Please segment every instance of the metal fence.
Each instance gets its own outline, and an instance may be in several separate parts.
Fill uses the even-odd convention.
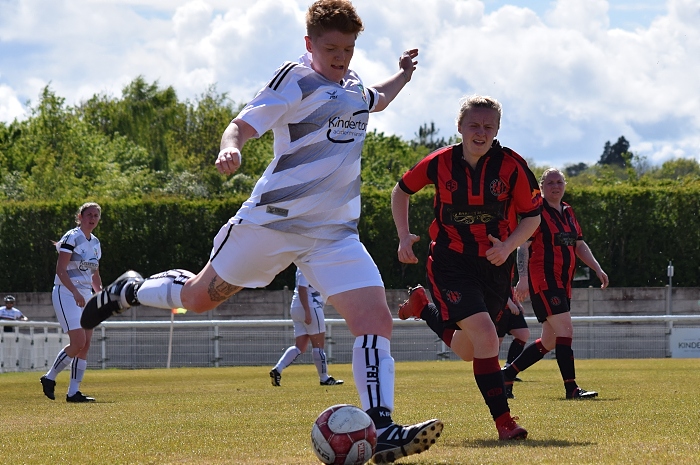
[[[90,369],[120,368],[131,369],[177,367],[261,366],[275,364],[285,349],[294,343],[292,320],[215,320],[181,321],[107,321],[95,329],[87,365]],[[661,358],[670,356],[669,338],[672,327],[700,327],[700,315],[654,315],[650,316],[620,316],[572,317],[574,324],[573,350],[577,359],[604,358]],[[2,322],[3,325],[15,326],[11,332],[0,332],[0,371],[42,371],[47,369],[60,349],[68,343],[68,338],[55,322]],[[396,361],[440,360],[454,360],[458,359],[422,321],[395,319],[391,351]],[[351,363],[353,339],[343,319],[327,319],[326,324],[326,354],[331,363]],[[530,342],[539,337],[541,326],[534,317],[526,317],[531,333]],[[508,335],[501,349],[500,357],[505,360],[510,340]],[[309,350],[294,363],[312,363]]]

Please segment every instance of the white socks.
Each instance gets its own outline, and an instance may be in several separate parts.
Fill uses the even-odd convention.
[[[71,374],[69,386],[67,394],[69,397],[74,395],[78,391],[86,370],[87,366],[87,361],[83,359],[74,358],[71,367]]]
[[[73,358],[69,357],[65,352],[65,347],[58,354],[53,364],[49,370],[45,375],[49,380],[55,380],[58,374],[62,371],[72,362]]]
[[[327,369],[327,364],[325,352],[320,348],[313,348],[312,354],[313,360],[315,365],[321,382],[325,382],[328,378]]]
[[[280,373],[287,367],[292,364],[301,353],[301,351],[295,346],[290,346],[284,353],[277,363],[274,368]]]
[[[393,412],[394,408],[394,360],[391,356],[389,339],[376,335],[364,335],[356,338],[353,347],[352,367],[354,379],[361,403],[362,409],[366,411],[370,409],[381,407]]]
[[[176,269],[154,275],[146,279],[140,286],[137,291],[137,299],[143,305],[159,308],[168,309],[179,308],[183,306],[181,299],[181,293],[184,283],[196,275],[186,270]]]

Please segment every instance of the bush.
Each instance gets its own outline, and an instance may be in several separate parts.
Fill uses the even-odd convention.
[[[607,273],[613,287],[635,287],[662,286],[667,283],[666,268],[670,260],[675,267],[674,286],[696,286],[700,280],[700,217],[700,187],[646,187],[619,185],[607,188],[570,187],[565,200],[572,205],[583,229],[584,238]],[[127,269],[135,269],[146,276],[170,268],[185,268],[197,273],[205,264],[211,250],[213,237],[247,198],[248,194],[235,194],[224,200],[180,200],[171,198],[138,200],[98,200],[103,209],[103,218],[95,233],[102,243],[104,256],[100,266],[103,279],[107,284]],[[57,255],[52,243],[74,225],[74,216],[81,202],[2,202],[0,209],[0,290],[14,292],[49,291],[52,286]],[[413,248],[421,263],[417,265],[402,265],[397,258],[398,241],[391,213],[389,190],[366,186],[363,190],[362,216],[359,226],[360,238],[376,261],[387,288],[404,288],[425,282],[425,262],[428,244],[428,228],[433,219],[433,192],[429,187],[411,197],[410,216],[411,230],[422,238]],[[278,276],[268,288],[275,289],[294,285],[294,271],[291,267]],[[576,281],[577,286],[599,285],[594,275],[590,281]]]

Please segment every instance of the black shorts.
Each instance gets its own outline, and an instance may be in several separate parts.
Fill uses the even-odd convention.
[[[484,257],[467,256],[447,249],[432,247],[428,257],[427,272],[427,283],[435,304],[439,311],[446,328],[459,329],[457,322],[480,312],[488,312],[494,321],[500,311],[504,309],[511,291],[510,287],[514,260],[512,254],[502,266],[496,266],[492,264]]]
[[[537,293],[531,292],[531,300],[534,313],[540,323],[545,322],[548,316],[570,312],[570,300],[565,289],[556,288],[541,291]]]
[[[507,306],[494,318],[494,324],[496,327],[497,333],[499,338],[503,338],[507,334],[509,334],[512,329],[521,329],[528,328],[523,311],[516,315],[513,314]]]

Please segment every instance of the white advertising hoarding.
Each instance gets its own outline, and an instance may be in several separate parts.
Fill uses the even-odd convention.
[[[670,343],[671,354],[673,358],[700,358],[700,328],[677,328],[673,327],[671,331],[670,339],[669,343]]]

